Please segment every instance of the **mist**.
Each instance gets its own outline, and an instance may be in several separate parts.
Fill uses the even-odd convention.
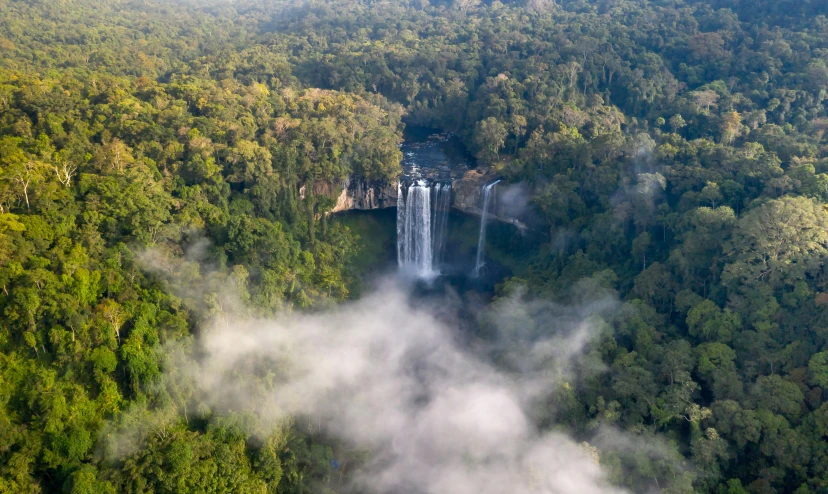
[[[381,281],[377,289],[360,300],[314,314],[286,314],[273,319],[243,318],[225,314],[214,317],[203,330],[197,348],[198,358],[178,361],[174,367],[197,383],[197,399],[216,416],[236,412],[254,413],[265,423],[277,424],[293,416],[317,425],[324,433],[368,452],[371,459],[352,475],[348,488],[358,492],[399,493],[609,493],[624,492],[610,485],[591,447],[557,432],[542,432],[533,425],[531,409],[554,389],[597,334],[593,316],[614,306],[606,296],[576,309],[524,302],[522,293],[502,300],[484,317],[503,331],[496,340],[521,340],[528,350],[519,369],[494,366],[482,353],[466,349],[443,305],[416,306],[406,285],[395,277]],[[555,314],[563,314],[557,325]]]

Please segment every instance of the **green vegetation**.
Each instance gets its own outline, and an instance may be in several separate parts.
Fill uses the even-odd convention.
[[[375,211],[353,211],[335,216],[333,220],[344,226],[357,237],[355,254],[351,260],[351,266],[355,269],[354,276],[358,276],[363,273],[379,274],[385,272],[390,266],[396,266],[396,211],[392,209]]]
[[[339,180],[352,173],[391,179],[399,171],[400,108],[379,97],[308,88],[297,82],[279,56],[227,48],[216,54],[207,45],[190,50],[196,39],[241,42],[241,25],[218,35],[230,18],[214,19],[208,14],[172,4],[149,16],[141,6],[114,2],[2,2],[3,61],[0,70],[0,321],[0,492],[276,492],[288,492],[316,479],[313,464],[327,465],[327,455],[310,446],[294,428],[280,428],[252,451],[250,427],[212,422],[208,428],[187,421],[187,383],[163,383],[160,345],[187,341],[201,318],[224,311],[216,293],[232,285],[253,312],[263,314],[345,299],[357,281],[349,262],[356,253],[355,236],[337,223],[328,224],[325,214],[334,202],[312,194],[315,182]],[[142,410],[183,410],[186,417],[166,425],[162,435],[145,426],[138,449],[124,456],[109,456],[102,426],[109,420],[144,422]],[[171,294],[154,271],[166,274],[186,250],[204,265],[188,264],[176,272],[179,296]],[[204,21],[200,35],[184,33]]]
[[[351,173],[387,181],[399,174],[401,119],[458,133],[486,168],[530,187],[534,206],[551,236],[501,292],[523,283],[540,296],[566,301],[581,279],[617,293],[625,305],[593,352],[606,370],[577,377],[550,418],[573,434],[586,436],[604,426],[667,440],[673,458],[686,458],[694,468],[677,472],[672,461],[608,455],[600,460],[622,486],[651,482],[666,492],[755,493],[828,491],[828,266],[828,111],[828,20],[820,1],[656,0],[532,0],[516,3],[338,0],[298,4],[244,1],[91,0],[47,1],[0,0],[0,492],[309,492],[330,484],[331,449],[289,423],[252,438],[259,424],[249,417],[214,418],[191,403],[185,381],[164,380],[173,371],[159,347],[176,342],[186,350],[202,319],[224,311],[216,293],[230,285],[253,314],[309,309],[348,298],[373,252],[339,221],[327,218],[334,199],[313,193],[317,183],[336,183]],[[112,456],[104,426],[142,430],[132,448]],[[149,417],[168,410],[175,417],[158,426]],[[162,281],[174,271],[177,287]]]

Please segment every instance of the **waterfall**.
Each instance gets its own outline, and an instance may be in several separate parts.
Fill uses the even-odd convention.
[[[439,268],[443,261],[447,232],[448,216],[451,205],[451,183],[430,183],[425,180],[414,180],[409,185],[399,182],[397,193],[397,246],[398,264],[401,270],[426,278],[439,274]]]
[[[405,235],[406,207],[404,194],[404,190],[402,182],[397,182],[397,218],[396,222],[397,232],[397,257],[399,266],[402,267],[405,259],[405,244],[406,246]]]
[[[434,240],[433,247],[433,268],[438,271],[444,260],[444,246],[447,232],[448,216],[451,204],[451,183],[437,183],[434,187],[434,203],[433,228],[433,236]]]
[[[398,263],[401,269],[412,272],[421,277],[429,277],[434,275],[433,267],[434,259],[433,255],[431,189],[427,181],[423,180],[418,180],[411,183],[406,189],[402,184],[398,185],[397,245],[398,251]]]
[[[500,179],[490,184],[484,185],[482,191],[483,199],[481,217],[481,221],[479,235],[476,262],[472,274],[475,277],[479,277],[481,273],[480,272],[485,265],[484,261],[485,247],[486,227],[488,218],[488,214],[490,195],[491,190],[500,182]]]

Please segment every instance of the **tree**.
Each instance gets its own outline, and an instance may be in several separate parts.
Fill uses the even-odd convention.
[[[95,159],[95,162],[101,171],[113,171],[119,174],[123,174],[135,161],[131,149],[121,139],[115,138],[110,142],[101,147]]]
[[[634,258],[640,258],[642,261],[642,271],[647,269],[646,255],[649,248],[650,248],[651,238],[648,232],[644,232],[634,239],[632,243],[631,252]]]
[[[510,132],[514,137],[514,149],[513,154],[516,155],[519,147],[521,138],[523,137],[526,131],[527,120],[523,115],[513,114],[510,119]]]
[[[669,120],[669,124],[673,132],[674,133],[678,133],[682,128],[686,127],[686,123],[684,119],[681,114],[677,114],[672,116]]]
[[[28,210],[30,207],[30,189],[42,178],[41,174],[42,164],[30,157],[26,155],[20,147],[21,139],[5,136],[0,141],[0,164],[3,168],[1,177],[17,190],[19,195],[23,197]]]
[[[716,304],[709,300],[705,300],[691,309],[688,313],[686,320],[690,335],[698,338],[704,341],[709,341],[725,343],[729,343],[733,338],[742,325],[738,314],[734,314],[728,309],[721,310]]]
[[[716,104],[720,97],[719,94],[714,91],[708,89],[708,90],[697,91],[693,93],[694,100],[699,107],[703,107],[706,112],[710,110],[710,107]]]
[[[741,135],[742,129],[742,117],[738,112],[733,111],[726,113],[723,119],[721,130],[721,141],[728,145],[731,145],[735,139]]]
[[[498,154],[505,142],[508,132],[504,124],[494,117],[490,117],[477,123],[474,133],[474,141],[479,150],[478,157],[485,162],[492,163],[497,160]]]
[[[74,472],[71,475],[64,486],[65,491],[72,494],[114,494],[117,492],[110,482],[98,480],[96,468],[91,465],[84,465]]]
[[[742,398],[742,384],[737,373],[735,364],[736,354],[727,344],[716,342],[704,343],[696,347],[697,363],[697,369],[709,386],[717,400],[723,400],[727,399],[738,400]]]
[[[0,249],[0,269],[4,267],[13,257],[12,240],[12,233],[17,232],[23,232],[25,229],[25,225],[19,221],[19,216],[9,213],[0,213],[0,242],[5,248]]]
[[[724,268],[723,279],[729,283],[751,286],[761,283],[769,283],[773,286],[805,279],[806,275],[815,273],[821,267],[822,259],[828,252],[828,215],[821,205],[809,198],[785,196],[777,200],[772,200],[752,209],[739,220],[731,240],[726,244],[725,253],[731,262]]]
[[[761,437],[762,425],[755,412],[749,409],[745,409],[737,402],[733,400],[724,400],[715,402],[711,406],[713,419],[717,430],[729,440],[734,441],[739,450],[743,450],[748,443],[758,443]]]
[[[828,389],[828,352],[821,352],[813,355],[808,362],[808,368],[811,382],[814,386],[818,386],[824,389]]]
[[[763,408],[769,410],[770,412],[780,414],[789,419],[796,419],[800,415],[804,402],[804,395],[798,386],[794,383],[787,381],[782,376],[774,375],[759,377],[751,392],[759,408]]]
[[[255,142],[246,140],[241,140],[233,147],[228,150],[227,160],[230,164],[229,171],[227,178],[229,182],[239,182],[250,186],[272,173],[272,155],[267,149]]]
[[[106,299],[101,302],[97,309],[103,318],[110,326],[119,345],[121,342],[121,335],[120,330],[124,320],[124,314],[120,305],[115,301],[110,299]]]
[[[818,59],[808,64],[805,72],[810,91],[817,92],[828,89],[828,68],[824,60],[820,60]]]
[[[723,199],[720,188],[718,184],[714,182],[707,182],[706,186],[702,190],[699,194],[699,200],[707,202],[709,206],[714,209],[717,207],[717,203],[720,203]]]
[[[674,292],[677,286],[671,275],[668,267],[661,263],[657,262],[653,262],[635,278],[633,293],[637,296],[645,299],[660,310],[663,311],[668,309],[675,295]]]
[[[716,32],[709,32],[707,33],[699,33],[691,37],[688,42],[688,47],[693,58],[698,61],[704,61],[713,62],[727,55],[723,48],[724,44],[724,40],[720,34]]]
[[[59,182],[66,187],[70,187],[72,183],[72,179],[79,168],[75,163],[67,159],[59,157],[60,163],[52,167],[56,175]]]

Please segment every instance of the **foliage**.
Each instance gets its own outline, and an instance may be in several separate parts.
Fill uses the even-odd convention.
[[[532,258],[519,274],[537,294],[565,300],[581,277],[613,289],[626,303],[594,350],[606,370],[577,377],[566,399],[567,428],[584,435],[606,426],[623,428],[664,451],[606,452],[600,460],[618,482],[640,490],[725,493],[820,492],[828,489],[827,331],[826,204],[828,200],[828,23],[817,1],[738,0],[458,2],[339,0],[308,3],[78,0],[70,2],[0,0],[0,416],[0,492],[244,491],[301,492],[329,482],[331,451],[295,427],[281,428],[253,441],[253,427],[218,421],[189,402],[187,382],[164,382],[175,369],[156,350],[172,342],[187,348],[202,319],[223,310],[220,290],[232,286],[252,313],[308,309],[353,295],[366,249],[349,229],[325,216],[334,203],[320,192],[351,174],[391,181],[399,174],[401,119],[457,133],[485,166],[512,182],[524,182],[550,242],[520,256]],[[104,424],[121,424],[141,431],[133,448],[111,458],[98,456]],[[158,410],[173,411],[169,424],[146,422]]]

